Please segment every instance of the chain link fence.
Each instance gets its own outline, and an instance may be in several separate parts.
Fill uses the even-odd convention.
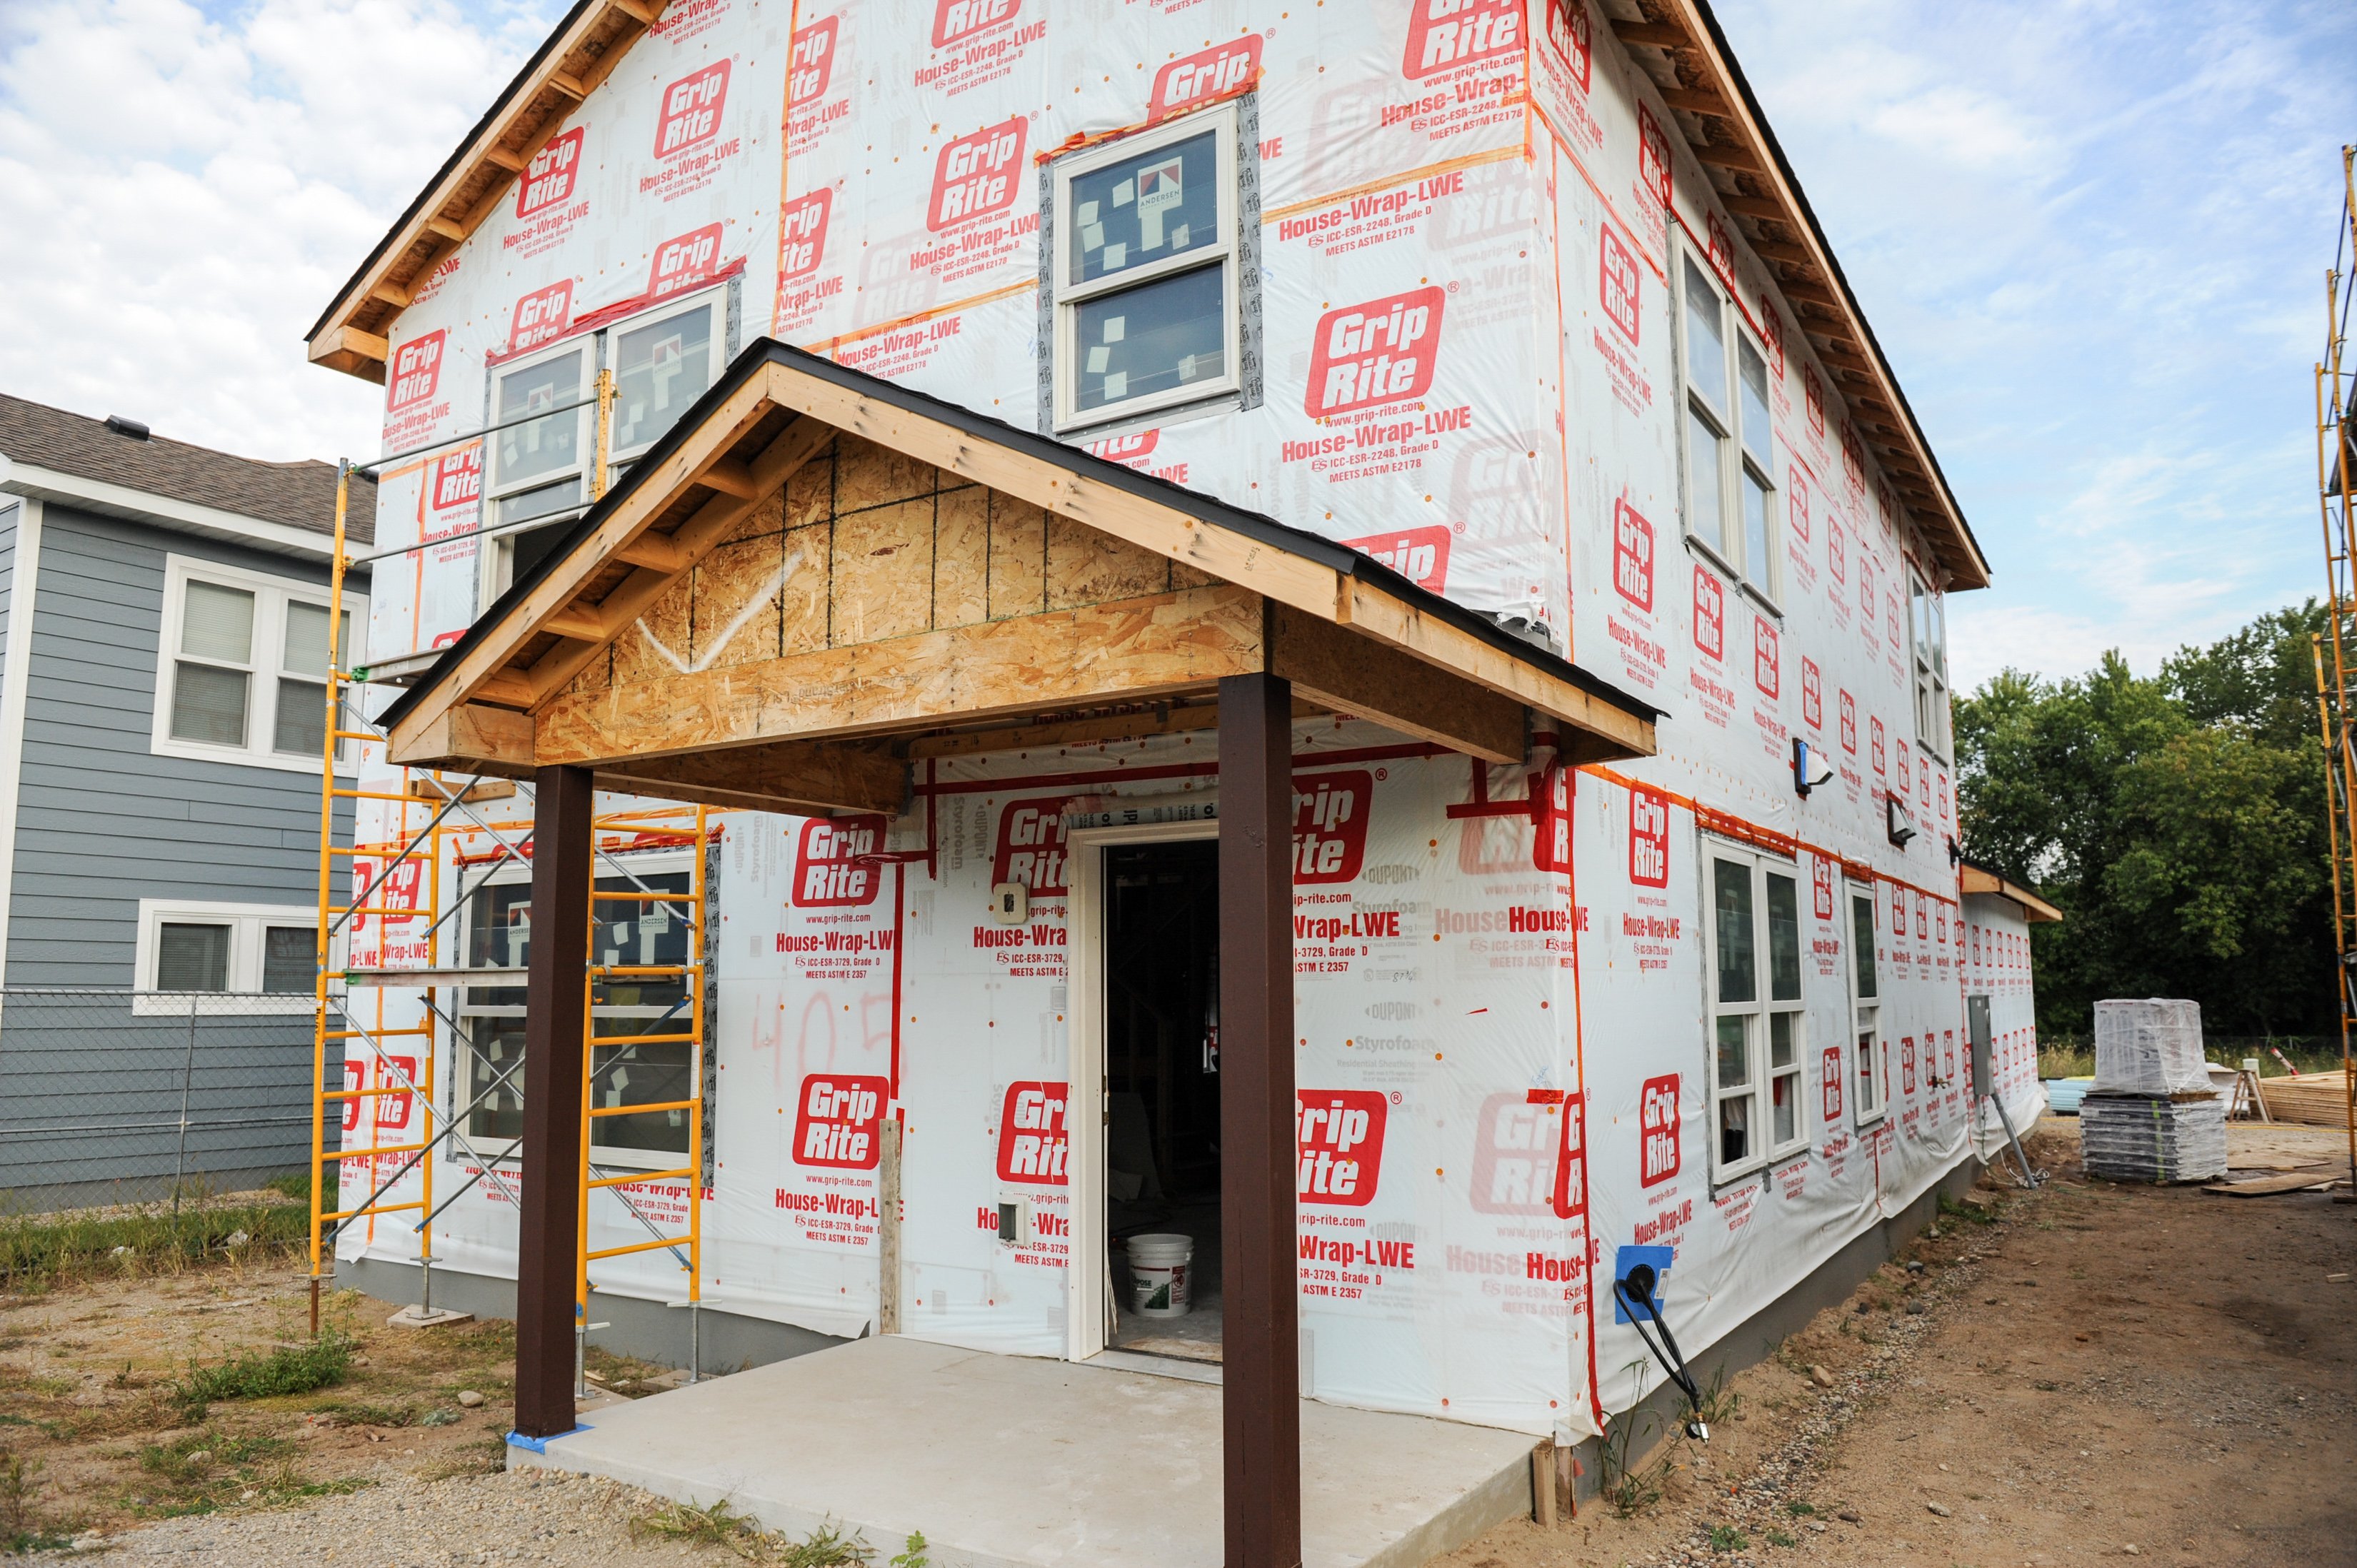
[[[302,994],[0,987],[0,1212],[36,1212],[110,1203],[149,1202],[190,1193],[243,1190],[305,1169],[312,1111],[313,1002]],[[328,1083],[342,1083],[340,1043],[329,1042]],[[338,1119],[330,1117],[327,1137],[334,1146]]]

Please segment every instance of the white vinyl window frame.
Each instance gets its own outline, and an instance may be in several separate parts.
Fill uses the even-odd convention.
[[[1780,617],[1782,586],[1781,531],[1772,416],[1767,393],[1768,357],[1706,259],[1691,247],[1680,247],[1676,339],[1683,401],[1678,431],[1684,463],[1684,511],[1686,538],[1761,607]]]
[[[303,988],[263,994],[267,934],[273,928],[299,931],[305,950],[315,954],[318,918],[314,907],[145,897],[139,900],[135,943],[133,1012],[136,1016],[187,1016],[193,1011],[201,1015],[311,1015],[316,1005],[315,983],[307,980]],[[165,926],[214,926],[228,930],[224,983],[216,994],[206,990],[162,992],[159,985]]]
[[[1864,1129],[1882,1121],[1888,1115],[1889,1069],[1879,1024],[1881,1002],[1877,940],[1879,903],[1869,886],[1849,882],[1844,886],[1844,947],[1847,960],[1850,1021],[1849,1039],[1843,1057],[1849,1063],[1853,1122]]]
[[[1811,1133],[1806,1090],[1807,1023],[1801,909],[1802,878],[1795,862],[1706,835],[1701,854],[1706,937],[1707,1133],[1716,1184],[1741,1177],[1807,1147]]]
[[[477,991],[524,990],[521,978],[515,985],[492,987],[473,983],[457,985],[454,1011],[468,1038],[462,1040],[454,1030],[444,1068],[450,1096],[446,1113],[455,1118],[473,1099],[474,1064],[469,1058],[477,1020],[523,1019],[526,1010],[521,997],[513,1003],[478,1002]],[[592,887],[618,875],[617,864],[639,876],[687,875],[693,886],[692,849],[619,853],[616,860],[600,854],[593,868]],[[475,897],[493,887],[532,883],[531,866],[510,864],[486,876],[462,871],[464,905],[457,920],[459,952],[474,952]],[[590,1153],[596,1165],[620,1169],[659,1170],[676,1167],[685,1160],[685,1153],[594,1143]],[[521,1157],[521,1140],[468,1131],[469,1142],[488,1158],[500,1160]],[[633,1005],[599,1002],[590,1009],[594,1018],[656,1019],[666,1010],[659,1004]],[[592,931],[602,929],[600,912],[620,908],[679,909],[680,905],[630,905],[592,898]],[[707,1082],[702,1051],[691,1050],[692,1071],[698,1085]],[[695,1004],[709,1009],[708,984]],[[698,913],[694,929],[700,932],[709,914]],[[522,1082],[520,1072],[511,1082],[519,1092]],[[592,1118],[592,1130],[604,1124],[606,1118]],[[665,1025],[665,1033],[680,1032],[678,1024]],[[593,950],[592,963],[603,961]]]
[[[318,775],[324,760],[318,752],[281,752],[274,746],[275,715],[281,696],[303,697],[281,691],[290,684],[317,689],[322,683],[317,672],[289,670],[283,660],[289,604],[327,611],[330,597],[327,586],[180,554],[167,556],[151,729],[151,754],[193,760],[216,761]],[[199,664],[242,673],[247,678],[242,741],[235,745],[182,737],[173,734],[176,684],[181,664]],[[246,660],[183,652],[188,585],[192,582],[253,594],[254,610]],[[346,669],[366,663],[367,596],[348,586],[343,596]],[[338,746],[338,774],[348,777],[355,767],[356,747],[345,741]],[[324,693],[316,698],[324,710]]]
[[[1243,333],[1237,106],[1232,101],[1172,119],[1150,129],[1117,138],[1060,160],[1051,169],[1056,253],[1049,263],[1054,298],[1052,364],[1054,428],[1058,433],[1116,424],[1154,411],[1241,392]],[[1082,282],[1072,281],[1068,243],[1076,221],[1073,190],[1078,177],[1200,136],[1208,129],[1215,135],[1218,242]],[[1080,307],[1172,277],[1217,266],[1222,274],[1222,374],[1088,409],[1080,409]]]
[[[678,414],[694,401],[694,397],[679,404],[662,431],[647,438],[624,445],[618,439],[623,415],[620,358],[624,339],[703,308],[709,311],[710,328],[705,349],[703,387],[707,390],[716,382],[726,363],[728,287],[725,283],[686,291],[627,319],[608,324],[597,333],[601,342],[597,360],[615,374],[617,385],[614,419],[617,439],[608,456],[609,481],[619,478],[631,461],[651,448],[676,422]]]
[[[1909,625],[1917,741],[1933,757],[1944,762],[1951,757],[1951,696],[1948,672],[1943,597],[1933,590],[1910,563],[1907,572],[1910,594]]]

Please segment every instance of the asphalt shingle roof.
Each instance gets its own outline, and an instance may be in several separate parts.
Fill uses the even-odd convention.
[[[317,460],[280,463],[252,459],[157,436],[142,439],[123,434],[97,420],[0,392],[0,455],[25,464],[322,534],[333,533],[336,466]],[[348,532],[359,543],[371,541],[376,493],[373,480],[355,474],[349,506]]]

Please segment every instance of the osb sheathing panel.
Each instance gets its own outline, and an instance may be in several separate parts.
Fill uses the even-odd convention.
[[[792,475],[781,493],[768,497],[565,690],[570,695],[657,681],[667,675],[726,667],[1059,609],[1078,608],[1216,585],[1218,579],[855,436],[843,435]]]

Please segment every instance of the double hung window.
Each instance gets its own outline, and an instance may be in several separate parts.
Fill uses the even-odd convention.
[[[1808,1132],[1802,1093],[1804,1024],[1797,874],[1790,863],[1728,847],[1713,846],[1706,854],[1713,963],[1709,972],[1711,1043],[1710,1093],[1715,1176],[1723,1179],[1742,1174],[1806,1143]]]
[[[212,901],[143,898],[136,944],[136,990],[182,994],[178,997],[137,997],[135,1011],[141,1015],[186,1011],[185,993],[227,993],[258,998],[239,1003],[243,1011],[308,1011],[316,980],[317,918],[304,908]]]
[[[1771,475],[1775,472],[1767,358],[1742,325],[1732,302],[1705,267],[1689,252],[1681,261],[1683,304],[1680,342],[1685,392],[1683,427],[1686,474],[1685,516],[1688,534],[1767,604],[1775,605],[1780,592],[1779,530]]]
[[[364,625],[365,603],[350,595],[330,654],[328,597],[323,587],[174,555],[167,564],[152,750],[161,754],[302,769],[319,768],[327,742],[326,683],[331,660],[348,669],[355,610]],[[339,745],[339,761],[348,756],[349,745]]]
[[[1239,391],[1240,328],[1235,108],[1231,103],[1070,156],[1054,167],[1054,423],[1060,431]]]
[[[1887,1071],[1878,1025],[1879,994],[1876,938],[1876,901],[1869,890],[1852,886],[1848,892],[1853,984],[1852,1026],[1855,1115],[1860,1125],[1881,1118],[1887,1108]]]
[[[1945,759],[1950,752],[1950,693],[1946,657],[1943,601],[1917,573],[1910,571],[1910,627],[1917,739],[1936,757]]]
[[[609,869],[593,884],[600,894],[651,892],[673,897],[664,900],[600,897],[592,902],[591,962],[604,970],[634,969],[656,972],[597,974],[592,979],[590,1017],[595,1043],[589,1065],[591,1104],[604,1113],[592,1117],[592,1151],[598,1163],[648,1168],[676,1164],[690,1149],[689,1112],[676,1103],[694,1097],[698,1075],[696,1010],[702,1002],[684,970],[702,918],[682,897],[691,892],[691,870],[683,854],[629,855],[630,875]],[[460,1104],[472,1104],[467,1133],[488,1155],[521,1137],[523,1086],[521,1071],[508,1071],[522,1057],[526,988],[519,985],[467,985],[460,1004]],[[469,966],[522,970],[528,962],[533,926],[529,869],[499,872],[467,897],[465,943]],[[664,1108],[640,1112],[625,1110],[639,1105]]]

